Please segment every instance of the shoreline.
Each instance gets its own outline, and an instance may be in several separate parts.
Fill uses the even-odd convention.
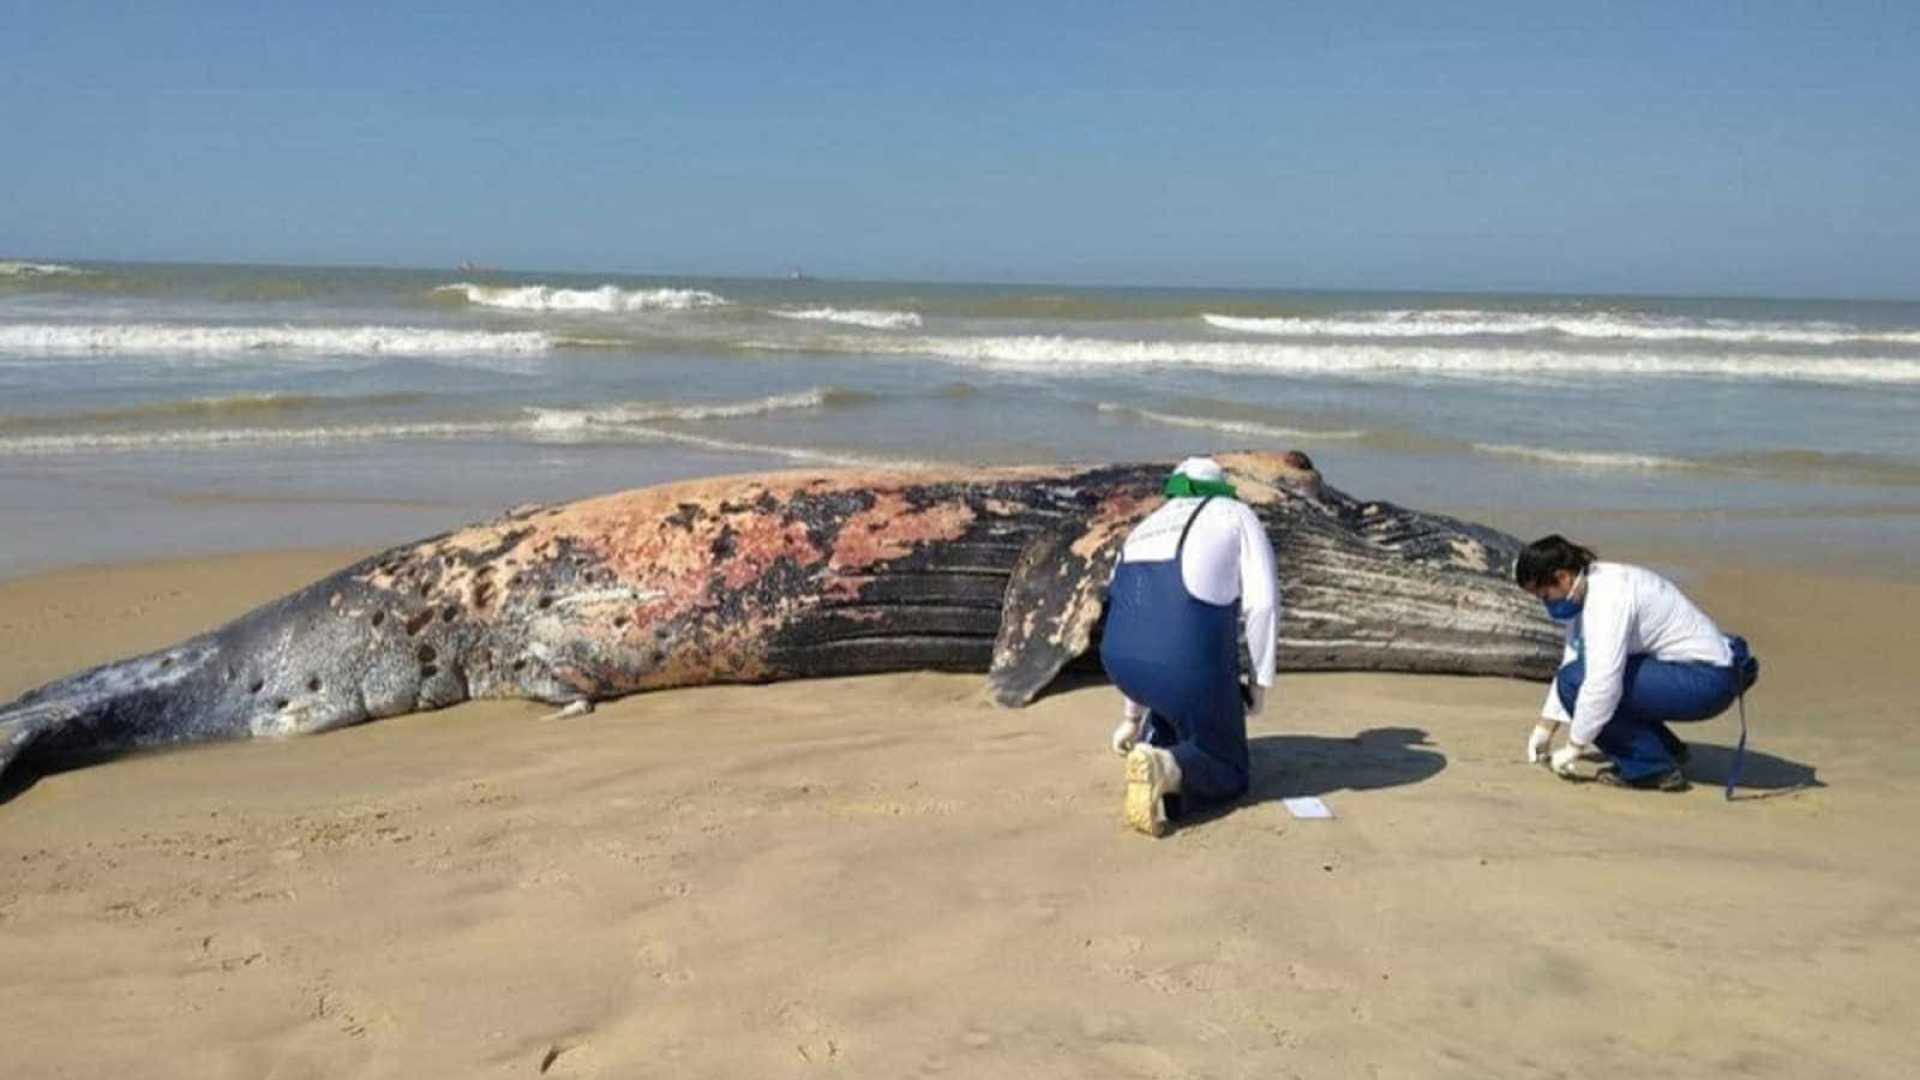
[[[1525,540],[1556,531],[1603,550],[1603,557],[1656,562],[1697,574],[1716,564],[1767,567],[1801,573],[1908,582],[1920,581],[1920,506],[1892,503],[1854,508],[1797,507],[1679,510],[1610,508],[1518,509],[1510,507],[1449,505],[1443,502],[1418,508],[1495,528]],[[282,526],[269,532],[280,543],[225,543],[226,532],[204,527],[194,535],[170,538],[162,549],[134,552],[80,548],[81,556],[65,559],[0,550],[0,583],[59,573],[224,559],[327,553],[339,559],[333,569],[425,535],[491,519],[516,504],[502,503],[491,512],[471,503],[376,497],[221,493],[176,493],[160,497],[168,504],[210,514],[286,509],[317,514],[358,513],[361,525],[334,523],[319,529],[320,541],[300,543],[296,528]]]
[[[1717,788],[1739,727],[1730,715],[1682,731],[1696,746],[1695,789],[1669,796],[1567,784],[1518,759],[1544,687],[1501,678],[1282,673],[1269,714],[1251,724],[1256,789],[1234,810],[1151,842],[1120,825],[1120,764],[1104,745],[1118,702],[1103,682],[1066,682],[1023,711],[991,708],[979,676],[918,673],[638,694],[567,721],[530,702],[484,701],[298,739],[210,744],[42,774],[0,806],[0,995],[20,1076],[126,1071],[150,1075],[801,1075],[831,1066],[864,1075],[1030,1073],[1548,1076],[1581,1066],[1665,1074],[1904,1076],[1907,1051],[1898,1020],[1920,1005],[1920,927],[1909,913],[1920,870],[1908,839],[1920,784],[1901,616],[1920,584],[1732,563],[1675,548],[1694,575],[1685,586],[1726,629],[1748,635],[1762,661],[1743,798],[1728,805]],[[74,567],[0,581],[0,698],[98,662],[184,638],[344,565],[367,550],[327,548]],[[1294,821],[1278,800],[1310,793],[1332,805],[1334,821]],[[92,1017],[84,1049],[70,1039],[73,1015]]]
[[[1839,576],[1850,579],[1920,583],[1920,506],[1889,504],[1858,508],[1795,507],[1685,510],[1584,508],[1524,510],[1500,507],[1452,508],[1440,511],[1465,520],[1478,521],[1527,541],[1556,531],[1601,552],[1603,558],[1684,568],[1689,575],[1704,574],[1716,566],[1774,569],[1798,574]]]
[[[83,469],[28,474],[0,462],[0,501],[16,508],[0,546],[0,582],[59,569],[319,548],[367,553],[498,516],[516,505],[556,503],[685,478],[807,468],[798,464],[673,448],[638,454],[630,447],[554,447],[533,456],[512,453],[509,445],[447,445],[425,460],[382,461],[367,447],[330,454],[315,472],[265,473],[268,467],[298,470],[298,461],[232,463],[213,473],[170,474],[161,461],[123,460],[98,473]],[[1920,503],[1887,496],[1858,501],[1855,492],[1814,487],[1768,499],[1732,499],[1724,505],[1674,505],[1671,495],[1634,504],[1583,504],[1582,478],[1573,473],[1550,485],[1545,472],[1510,492],[1484,477],[1460,491],[1449,473],[1391,483],[1353,461],[1317,459],[1331,484],[1346,492],[1491,526],[1525,539],[1556,531],[1613,549],[1711,553],[1712,558],[1806,571],[1920,580]]]

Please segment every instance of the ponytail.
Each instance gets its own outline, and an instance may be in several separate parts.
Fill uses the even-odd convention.
[[[1590,549],[1573,543],[1560,534],[1552,534],[1527,545],[1520,553],[1515,562],[1515,580],[1522,588],[1531,589],[1550,584],[1558,571],[1564,570],[1576,576],[1587,569],[1597,558],[1596,553]]]

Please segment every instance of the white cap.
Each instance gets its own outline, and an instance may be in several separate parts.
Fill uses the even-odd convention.
[[[1176,474],[1185,476],[1192,480],[1207,482],[1223,482],[1224,476],[1222,468],[1217,461],[1208,457],[1191,457],[1186,459],[1174,470]]]

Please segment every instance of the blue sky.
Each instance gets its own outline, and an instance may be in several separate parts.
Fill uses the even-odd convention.
[[[467,260],[512,267],[685,274],[777,274],[797,265],[821,276],[995,281],[1920,297],[1920,14],[1907,3],[1004,3],[534,4],[62,4],[0,0],[0,114],[8,198],[0,201],[0,257],[168,259],[431,266]]]

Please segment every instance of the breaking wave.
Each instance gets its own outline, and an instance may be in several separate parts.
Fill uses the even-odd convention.
[[[680,311],[726,305],[725,298],[705,290],[668,288],[624,290],[610,284],[591,289],[558,288],[541,285],[515,286],[486,286],[464,282],[438,286],[435,293],[460,294],[473,305],[520,311],[616,313],[646,311]]]
[[[1100,412],[1117,414],[1166,426],[1215,431],[1228,434],[1285,439],[1320,440],[1350,440],[1364,437],[1367,433],[1362,430],[1316,430],[1287,427],[1250,421],[1166,413],[1108,402],[1100,402],[1097,407]]]
[[[1379,429],[1317,430],[1220,417],[1163,412],[1110,402],[1099,402],[1098,411],[1157,424],[1229,434],[1290,440],[1339,440],[1398,455],[1489,455],[1547,467],[1586,471],[1641,471],[1670,470],[1725,474],[1751,479],[1809,480],[1871,486],[1920,486],[1920,463],[1869,454],[1798,449],[1743,452],[1690,457],[1575,448],[1479,442],[1394,428]]]
[[[671,431],[636,425],[631,430],[641,435],[664,441],[724,452],[758,454],[783,458],[800,462],[854,467],[901,468],[927,468],[933,463],[916,459],[885,458],[826,449],[755,443],[723,439],[677,431]]]
[[[1488,336],[1556,335],[1577,339],[1801,346],[1862,344],[1920,345],[1920,329],[1872,329],[1835,322],[1779,322],[1720,319],[1683,319],[1624,314],[1561,315],[1470,310],[1397,310],[1338,317],[1239,317],[1207,313],[1200,316],[1209,327],[1237,333],[1298,338],[1344,337],[1404,339]]]
[[[275,446],[394,440],[451,438],[508,433],[526,426],[515,421],[449,421],[433,422],[266,428],[257,427],[180,429],[131,433],[112,432],[0,437],[0,454],[51,454],[96,451],[140,451],[162,449],[215,449],[234,446]]]
[[[1920,383],[1920,359],[1841,357],[1793,357],[1747,354],[1709,355],[1658,352],[1576,353],[1547,349],[1467,349],[1423,347],[1406,344],[1293,344],[1266,342],[1124,340],[1065,336],[838,338],[829,347],[848,352],[929,356],[976,364],[1057,373],[1135,367],[1199,367],[1302,375],[1419,376],[1495,379],[1554,377],[1695,377],[1856,384]],[[792,349],[791,343],[751,343],[750,347]]]
[[[1920,487],[1920,463],[1870,454],[1793,449],[1729,453],[1691,458],[1604,451],[1553,448],[1503,444],[1469,443],[1474,452],[1521,459],[1540,464],[1587,470],[1686,470],[1731,475],[1749,479],[1816,481],[1855,485],[1894,487]]]
[[[287,352],[353,355],[522,354],[544,352],[554,347],[553,338],[538,332],[469,331],[391,326],[226,326],[138,323],[134,324],[0,324],[0,350],[28,353],[200,353]]]
[[[767,313],[780,318],[858,326],[879,330],[916,329],[923,325],[923,320],[919,313],[861,309],[812,308],[799,310],[770,309]]]
[[[1515,457],[1548,464],[1597,469],[1679,469],[1712,467],[1712,463],[1652,455],[1597,451],[1559,449],[1506,444],[1471,443],[1471,450],[1498,456]]]
[[[754,443],[631,424],[586,431],[554,431],[537,420],[502,420],[350,425],[298,428],[263,428],[201,429],[138,433],[109,433],[0,437],[0,454],[22,455],[165,450],[218,449],[251,446],[285,446],[518,435],[540,442],[637,440],[670,442],[724,452],[757,454],[803,462],[849,466],[909,468],[927,464],[913,459],[891,459],[821,448]]]
[[[594,409],[521,408],[516,414],[477,418],[277,427],[250,426],[182,428],[140,431],[73,431],[0,437],[0,454],[42,454],[220,448],[480,437],[517,437],[537,442],[668,441],[723,451],[761,454],[801,461],[855,465],[909,465],[914,463],[808,447],[777,446],[727,440],[650,426],[655,423],[735,419],[779,411],[859,404],[872,398],[861,392],[829,387],[742,401],[686,404],[640,402]],[[55,424],[236,410],[242,413],[274,406],[251,395],[201,402],[175,402],[96,413],[0,422],[0,430],[43,427]],[[292,398],[288,406],[401,403],[414,395],[394,395],[364,398]]]
[[[872,395],[838,388],[816,388],[805,392],[771,396],[747,401],[703,404],[632,403],[592,409],[530,408],[534,430],[551,433],[564,433],[663,421],[691,421],[738,418],[788,410],[858,404],[872,399]]]
[[[0,430],[69,427],[79,424],[110,424],[188,416],[215,418],[281,414],[334,409],[413,405],[427,400],[429,395],[407,392],[346,396],[267,392],[157,401],[130,405],[119,408],[27,416],[0,416]]]
[[[32,262],[16,260],[0,260],[0,279],[11,278],[26,278],[60,276],[76,276],[85,274],[89,271],[61,264]]]

